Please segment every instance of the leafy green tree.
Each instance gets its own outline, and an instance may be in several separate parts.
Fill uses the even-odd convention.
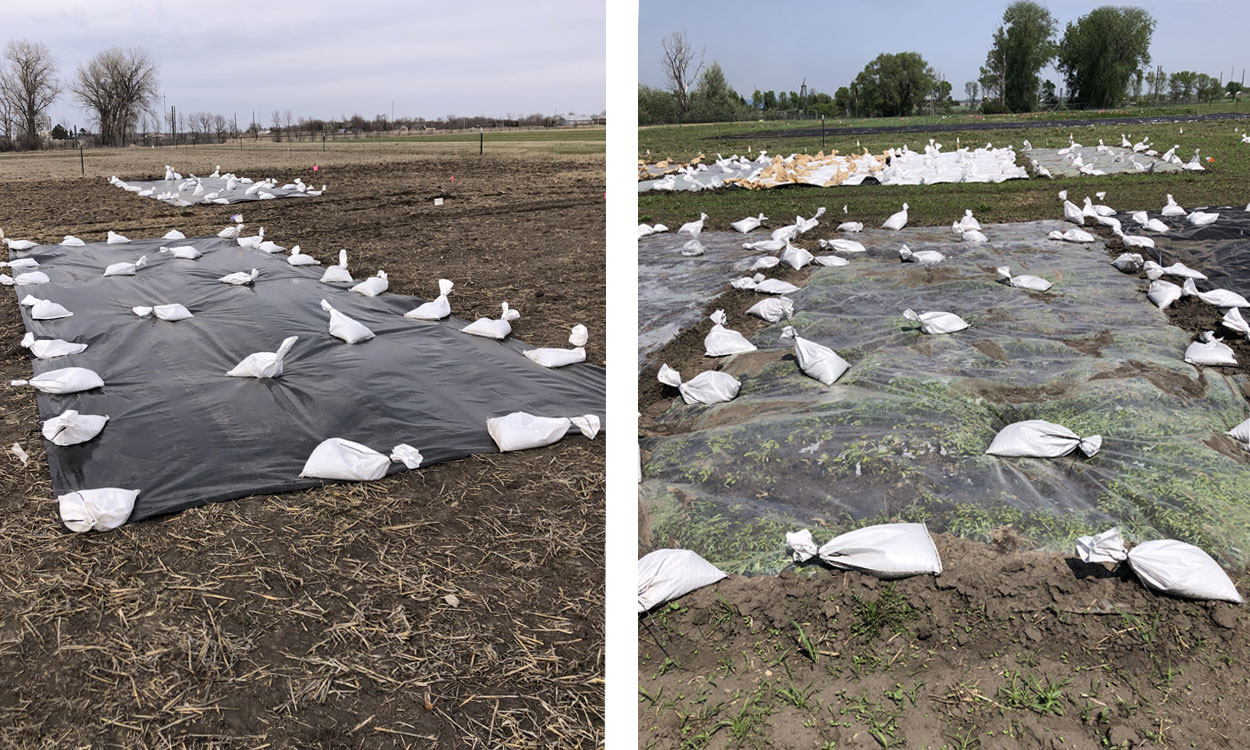
[[[1067,25],[1064,36],[1059,46],[1057,66],[1064,75],[1073,101],[1088,106],[1115,106],[1123,101],[1135,71],[1150,62],[1149,45],[1155,25],[1153,17],[1142,8],[1103,6]]]
[[[678,122],[678,110],[675,96],[671,91],[640,85],[638,96],[638,116],[640,125],[647,125]]]
[[[1042,83],[1040,90],[1040,102],[1047,107],[1055,107],[1059,104],[1055,82],[1047,80]]]
[[[737,120],[746,116],[746,109],[739,94],[730,87],[719,64],[715,61],[705,69],[690,96],[690,120],[701,122],[715,122]]]
[[[1057,47],[1054,41],[1056,22],[1048,10],[1033,0],[1019,0],[1008,6],[1003,16],[1003,24],[995,32],[982,74],[995,84],[994,89],[999,90],[1008,110],[1016,112],[1032,111],[1038,107],[1039,71],[1055,57]]]
[[[1243,85],[1239,82],[1230,80],[1225,85],[1225,90],[1229,98],[1235,98],[1239,97],[1240,93],[1243,89]]]
[[[858,97],[857,107],[861,112],[879,116],[906,116],[911,114],[919,103],[933,91],[936,77],[933,70],[919,53],[913,52],[882,54],[866,65],[853,82],[854,89],[853,94]]]
[[[1195,94],[1199,100],[1211,100],[1220,94],[1221,86],[1218,78],[1200,73],[1197,77],[1195,83]]]
[[[836,89],[833,99],[834,108],[836,112],[845,115],[851,114],[852,106],[852,98],[851,93],[848,87],[844,86]]]
[[[1170,98],[1174,100],[1190,99],[1197,87],[1198,72],[1187,71],[1178,71],[1170,75],[1168,81]]]
[[[56,140],[63,140],[69,138],[70,135],[62,125],[58,124],[51,130],[51,137]]]

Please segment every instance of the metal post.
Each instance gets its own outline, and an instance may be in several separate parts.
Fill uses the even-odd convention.
[[[78,143],[80,152],[80,168],[83,176],[85,176],[85,161],[83,153],[81,138]]]
[[[479,131],[480,138],[479,141],[479,155],[484,155],[484,128],[480,128]]]
[[[323,132],[323,152],[327,151],[326,150],[326,135],[324,130]]]
[[[823,113],[821,116],[821,128],[822,148],[822,152],[825,148],[825,119]]]

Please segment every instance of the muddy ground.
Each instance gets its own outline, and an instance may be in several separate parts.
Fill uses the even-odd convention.
[[[546,450],[476,456],[366,483],[218,503],[101,534],[73,535],[61,529],[51,491],[32,393],[13,390],[0,417],[0,446],[19,442],[32,456],[26,467],[7,451],[0,457],[0,743],[7,747],[584,747],[603,741],[603,441],[567,440]],[[179,208],[113,188],[100,176],[64,176],[64,155],[0,158],[0,225],[8,236],[55,243],[65,234],[99,240],[110,229],[138,239],[176,228],[191,236],[215,232],[235,213],[283,245],[295,244],[327,263],[345,246],[354,269],[387,269],[393,292],[432,297],[439,277],[455,280],[452,307],[461,317],[496,316],[502,300],[523,311],[514,335],[537,346],[565,346],[570,325],[583,321],[590,329],[588,360],[601,365],[605,354],[603,156],[374,154],[334,159],[313,178],[306,153],[248,154],[246,169],[232,164],[230,149],[196,149],[194,153],[135,149],[88,154],[125,179],[159,178],[165,163],[206,175],[217,163],[243,174],[329,183],[323,198]],[[13,291],[0,292],[0,379],[28,377],[30,369]],[[445,206],[434,208],[431,197],[448,195]]]
[[[1090,565],[1054,552],[1028,550],[1030,542],[1004,531],[993,545],[940,535],[935,538],[946,572],[887,583],[866,575],[806,567],[774,577],[733,577],[694,593],[644,618],[639,624],[640,746],[648,748],[1123,748],[1142,747],[1229,748],[1250,744],[1250,724],[1238,695],[1250,677],[1250,627],[1243,609],[1224,603],[1196,603],[1152,594],[1143,588],[1126,566]]]

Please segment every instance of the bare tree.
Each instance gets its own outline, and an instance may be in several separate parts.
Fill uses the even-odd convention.
[[[663,53],[662,60],[662,68],[669,86],[675,96],[679,112],[683,114],[689,110],[690,102],[690,89],[697,80],[703,68],[703,51],[698,52],[699,61],[692,73],[690,69],[696,54],[684,32],[674,32],[662,40]]]
[[[70,90],[98,128],[102,145],[124,146],[127,136],[137,127],[141,114],[152,110],[159,91],[159,78],[156,64],[147,52],[136,47],[126,50],[114,47],[102,51],[78,69]]]
[[[218,140],[224,143],[229,132],[231,123],[227,118],[220,114],[217,114],[212,116],[212,129]]]
[[[46,112],[61,90],[56,77],[56,63],[47,47],[43,44],[21,40],[12,40],[6,45],[0,65],[0,98],[4,99],[18,130],[18,141],[22,148],[38,149],[41,143],[39,131],[50,125]]]
[[[290,141],[290,133],[292,129],[296,124],[296,120],[291,110],[287,109],[281,115],[284,133],[287,134],[287,140]]]
[[[278,143],[281,139],[282,113],[278,110],[273,110],[271,117],[273,140]]]

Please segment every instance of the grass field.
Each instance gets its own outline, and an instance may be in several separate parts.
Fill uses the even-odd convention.
[[[960,130],[956,124],[943,133],[890,133],[826,139],[825,150],[854,151],[859,146],[875,153],[905,144],[918,151],[933,137],[948,150],[955,149],[957,137],[963,145],[1015,145],[1018,149],[1026,138],[1036,147],[1066,147],[1070,134],[1082,144],[1095,145],[1100,138],[1109,144],[1119,144],[1121,132],[1131,134],[1134,141],[1146,136],[1162,150],[1180,143],[1177,153],[1187,160],[1198,147],[1203,157],[1215,157],[1204,172],[1110,175],[1094,177],[1016,180],[998,184],[974,183],[927,186],[865,186],[824,189],[797,187],[758,191],[732,190],[674,194],[648,193],[639,195],[639,221],[675,226],[698,217],[700,211],[709,214],[708,229],[724,229],[732,221],[761,212],[784,224],[797,214],[810,215],[823,205],[836,214],[846,204],[850,218],[877,225],[908,201],[911,224],[936,226],[956,219],[971,208],[982,222],[1029,221],[1059,216],[1058,190],[1069,188],[1078,203],[1086,194],[1107,191],[1106,203],[1120,209],[1159,209],[1169,192],[1185,207],[1208,205],[1244,205],[1250,198],[1245,176],[1250,173],[1250,145],[1241,144],[1236,122],[1196,122],[1183,124],[1113,125],[979,131]],[[746,123],[644,128],[639,131],[639,151],[649,150],[654,158],[691,159],[699,153],[753,155],[764,149],[771,154],[814,153],[822,150],[819,138],[770,138],[717,141],[714,136],[805,126],[811,123]]]
[[[537,130],[490,132],[485,133],[485,139],[487,143],[583,141],[600,142],[606,141],[606,128],[599,127],[584,129]],[[411,142],[426,143],[449,142],[470,142],[475,144],[479,142],[479,133],[453,133],[447,134],[392,136],[366,139],[371,142]],[[337,144],[343,141],[330,141]]]

